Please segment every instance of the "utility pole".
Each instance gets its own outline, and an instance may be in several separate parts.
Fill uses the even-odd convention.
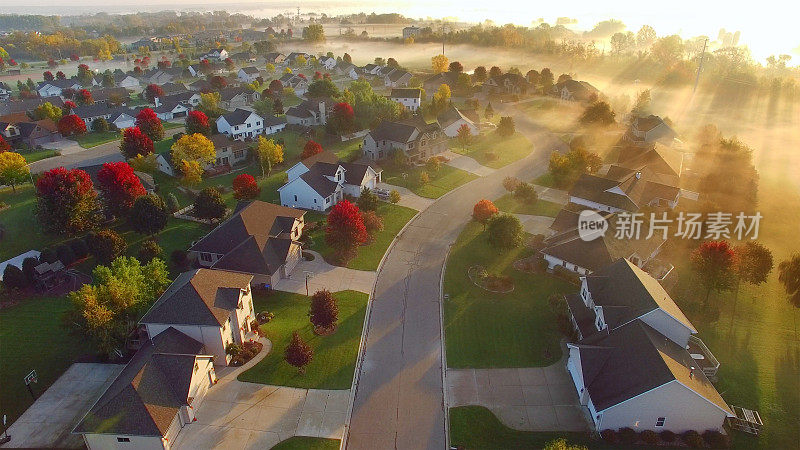
[[[701,73],[704,61],[704,57],[708,40],[709,39],[705,39],[703,49],[701,54],[699,63],[696,76],[696,79],[693,90],[693,95],[696,90],[699,82],[700,73]]]
[[[442,55],[446,54],[445,53],[445,23],[443,19],[442,24]]]

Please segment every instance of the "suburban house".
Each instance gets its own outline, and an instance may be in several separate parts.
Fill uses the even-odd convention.
[[[91,92],[94,103],[106,103],[123,105],[128,102],[130,98],[130,94],[127,89],[120,87],[107,87],[105,88],[93,89]]]
[[[218,132],[237,140],[242,140],[260,135],[264,132],[264,119],[254,112],[238,108],[232,112],[221,116],[216,121]]]
[[[73,434],[82,434],[88,450],[141,448],[146,449],[170,449],[182,428],[196,420],[194,412],[202,403],[208,390],[217,382],[213,364],[214,356],[208,353],[203,343],[171,327],[161,327],[163,330],[140,348],[73,430]]]
[[[160,86],[164,93],[164,96],[168,96],[176,94],[183,93],[189,91],[185,84],[178,82],[167,82]]]
[[[459,72],[444,72],[434,75],[423,81],[423,87],[426,93],[426,96],[432,96],[439,88],[443,84],[448,85],[451,91],[455,90],[457,83]]]
[[[23,113],[16,113],[0,117],[0,133],[9,144],[15,147],[26,146],[31,148],[35,148],[44,144],[61,140],[62,137],[55,122],[51,119],[33,120]]]
[[[158,106],[152,108],[160,120],[165,121],[173,120],[175,118],[186,117],[190,109],[184,104],[176,102],[159,102]]]
[[[92,123],[99,118],[103,118],[109,121],[111,113],[117,108],[112,108],[103,103],[79,106],[72,109],[72,114],[75,114],[83,120],[88,130],[92,130]]]
[[[474,122],[459,111],[456,107],[451,105],[436,118],[445,135],[451,138],[456,137],[460,128],[465,125],[468,127],[472,136],[476,136],[479,134],[479,130],[477,126]]]
[[[310,126],[325,125],[328,117],[332,114],[335,103],[329,98],[312,98],[302,102],[295,106],[288,108],[285,115],[288,123],[297,125]]]
[[[357,80],[359,77],[358,68],[353,64],[342,61],[337,63],[337,64],[334,70],[335,73],[342,76],[346,76],[353,80]]]
[[[210,137],[216,151],[216,160],[210,165],[214,167],[226,166],[233,167],[247,160],[249,151],[249,145],[243,141],[237,140],[233,140],[222,134],[215,134]]]
[[[199,264],[204,267],[248,274],[253,276],[252,283],[254,287],[269,287],[274,285],[282,278],[288,277],[301,257],[301,246],[299,242],[304,226],[304,211],[259,201],[240,202],[232,216],[190,247],[189,253],[197,258]]]
[[[247,51],[243,51],[245,52],[241,52],[231,55],[231,59],[238,62],[256,62],[257,58],[254,53]]]
[[[294,90],[296,95],[300,96],[304,94],[308,91],[309,84],[306,78],[291,73],[287,73],[281,76],[280,80],[285,89],[288,87]]]
[[[553,88],[553,93],[563,101],[590,102],[596,100],[600,92],[593,86],[587,82],[583,81],[579,81],[570,78],[555,84]]]
[[[201,60],[206,59],[210,61],[223,61],[229,57],[228,52],[223,48],[219,48],[211,51],[203,55],[199,59]]]
[[[605,213],[601,214],[608,224],[606,232],[592,240],[586,240],[582,238],[578,229],[579,223],[579,213],[562,211],[554,224],[568,221],[575,225],[569,226],[544,240],[545,247],[540,251],[544,260],[548,262],[548,270],[554,270],[558,267],[582,275],[593,273],[602,269],[620,258],[625,258],[642,269],[657,256],[666,242],[666,238],[662,234],[656,233],[647,240],[647,232],[643,231],[638,238],[626,236],[617,237],[617,216],[612,213]],[[570,213],[572,217],[564,217]]]
[[[384,121],[380,125],[365,136],[363,144],[364,157],[376,160],[390,157],[396,150],[403,151],[413,162],[422,162],[447,150],[447,138],[438,123],[427,124],[421,121],[413,123]]]
[[[642,145],[647,146],[657,143],[669,146],[676,140],[677,134],[671,126],[660,117],[655,115],[650,115],[645,117],[635,116],[632,120],[628,131],[624,136],[625,139],[637,145]]]
[[[327,70],[332,70],[336,67],[337,63],[336,59],[333,57],[323,56],[318,59],[318,61],[322,67],[323,67]]]
[[[348,195],[356,198],[360,196],[362,189],[374,189],[381,180],[382,169],[375,165],[342,162],[333,152],[324,151],[298,162],[287,171],[288,182],[278,189],[282,205],[288,207],[322,211],[326,210]]]
[[[0,115],[4,115],[16,113],[26,113],[45,103],[51,103],[52,105],[63,109],[64,103],[63,99],[60,97],[50,97],[46,98],[36,97],[37,98],[13,100],[5,102],[0,102]]]
[[[313,56],[309,54],[302,52],[291,52],[290,54],[286,56],[285,61],[289,64],[296,64],[298,57],[302,56],[307,61]]]
[[[4,82],[0,82],[0,101],[7,101],[11,98],[12,91],[9,85]]]
[[[254,81],[260,76],[260,72],[258,68],[251,66],[247,66],[249,67],[244,67],[240,68],[237,74],[237,77],[239,81],[247,83],[251,83]]]
[[[497,77],[490,77],[484,84],[484,89],[491,94],[505,94],[522,95],[526,94],[531,87],[525,77],[516,73],[504,73]]]
[[[411,111],[414,112],[420,108],[421,104],[421,89],[417,88],[396,88],[391,90],[390,99],[401,104]]]
[[[142,78],[147,84],[155,84],[160,85],[168,83],[181,77],[183,72],[183,69],[179,67],[171,67],[173,68],[158,69],[154,69],[146,73]]]
[[[107,119],[108,123],[114,125],[119,130],[123,130],[134,126],[136,119],[136,111],[128,108],[119,107],[112,110]]]
[[[81,84],[75,80],[71,79],[55,79],[53,80],[40,82],[37,87],[37,91],[40,97],[54,97],[61,96],[63,90],[68,89],[78,90],[82,88]]]
[[[719,363],[696,335],[696,330],[660,284],[646,273],[625,259],[620,259],[598,272],[582,278],[580,293],[567,296],[567,305],[580,340],[568,344],[567,369],[572,378],[581,403],[589,412],[596,431],[629,427],[636,430],[671,431],[677,433],[688,431],[722,430],[726,418],[733,416],[733,412],[709,380],[708,373],[716,373]]]
[[[166,95],[158,100],[165,103],[179,103],[190,106],[193,108],[197,107],[200,103],[201,98],[199,92],[191,91],[187,91]]]
[[[407,26],[402,29],[402,33],[403,39],[413,38],[414,37],[418,36],[421,32],[421,28],[416,26]]]
[[[384,78],[384,82],[385,86],[393,88],[406,87],[411,79],[412,78],[412,74],[406,71],[399,69],[395,69],[388,73]]]
[[[382,66],[370,63],[371,64],[367,64],[361,68],[361,70],[365,75],[369,75],[374,76],[379,74],[382,68]]]
[[[255,318],[250,284],[253,278],[250,274],[204,268],[181,273],[140,320],[140,325],[144,326],[148,336],[156,336],[168,329],[172,328],[202,343],[208,354],[213,356],[216,364],[229,364],[231,357],[224,351],[230,343],[242,344],[247,341],[250,331],[250,324]]]
[[[626,211],[635,212],[646,206],[659,206],[674,209],[681,195],[679,179],[682,167],[682,155],[664,148],[653,149],[646,151],[632,147],[622,150],[617,162],[611,165],[602,173],[581,175],[569,193],[571,202],[601,211],[616,212]]]
[[[270,52],[272,53],[268,53],[265,57],[266,62],[271,64],[276,65],[283,63],[286,58],[284,54],[276,52]]]
[[[201,92],[205,93],[210,92],[213,90],[211,85],[209,81],[205,79],[201,79],[194,81],[188,85],[188,89],[197,92]]]
[[[252,104],[253,101],[258,100],[259,94],[245,87],[227,87],[219,91],[220,98],[219,103],[220,107],[230,110],[238,108]]]

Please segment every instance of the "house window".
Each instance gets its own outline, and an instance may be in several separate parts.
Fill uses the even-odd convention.
[[[665,423],[665,417],[658,417],[655,426],[658,427],[663,427]]]
[[[117,442],[120,443],[128,443],[130,442],[130,438],[124,437],[117,437]]]
[[[294,195],[294,201],[298,201],[298,199],[297,195]]]
[[[201,260],[207,262],[211,262],[212,259],[211,254],[207,253],[201,253],[200,256]]]
[[[251,124],[249,122],[247,125],[247,128],[251,128]]]
[[[197,363],[195,363],[194,368],[194,372],[197,372],[199,369],[199,364]]]
[[[242,150],[238,150],[234,152],[235,159],[236,158],[242,158],[244,155],[244,151]]]

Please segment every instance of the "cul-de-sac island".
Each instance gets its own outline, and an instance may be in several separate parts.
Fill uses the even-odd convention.
[[[785,6],[771,0],[749,12],[718,2],[567,4],[448,2],[286,2],[106,4],[93,0],[29,1],[0,8],[0,448],[198,449],[539,449],[556,450],[681,448],[794,449],[800,441],[800,227],[800,64],[800,35]]]

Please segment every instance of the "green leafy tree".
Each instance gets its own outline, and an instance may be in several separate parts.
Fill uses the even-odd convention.
[[[497,128],[497,132],[500,136],[504,137],[508,137],[512,136],[515,132],[515,125],[513,117],[508,116],[501,117]]]
[[[149,194],[136,199],[130,212],[129,220],[133,229],[140,234],[149,235],[155,235],[165,228],[169,217],[169,210],[163,200],[157,195],[153,194]]]
[[[538,196],[534,187],[532,184],[521,182],[516,188],[513,193],[513,196],[523,202],[529,204],[534,204],[538,200]]]
[[[18,153],[7,151],[0,153],[0,185],[11,185],[13,193],[16,193],[16,185],[26,181],[30,175],[30,170],[24,157]]]
[[[378,197],[373,191],[366,187],[363,187],[357,202],[359,209],[363,211],[376,211],[380,203],[380,199]]]
[[[193,214],[200,219],[205,219],[214,221],[224,218],[226,211],[226,205],[219,191],[216,188],[210,187],[204,189],[199,193],[194,202]]]
[[[398,203],[401,199],[401,197],[400,193],[396,190],[392,190],[389,196],[390,202],[394,204]]]
[[[735,259],[735,254],[733,248],[725,241],[708,241],[700,244],[692,253],[690,258],[693,271],[698,277],[701,283],[706,289],[706,294],[703,303],[703,307],[707,306],[708,300],[712,290],[719,292],[732,289],[735,283],[735,273],[734,269]]]
[[[503,214],[495,215],[489,222],[488,228],[489,240],[490,243],[500,249],[508,249],[516,247],[522,244],[523,236],[523,228],[518,218],[510,214]]]
[[[102,264],[108,264],[125,252],[127,245],[123,237],[113,230],[109,229],[103,229],[94,234],[89,237],[88,242],[90,253]]]

